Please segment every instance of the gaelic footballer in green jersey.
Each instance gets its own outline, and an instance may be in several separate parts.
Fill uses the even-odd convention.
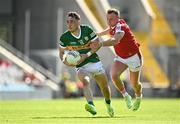
[[[100,87],[102,93],[105,98],[106,105],[108,114],[112,117],[113,117],[114,113],[114,111],[112,107],[110,97],[111,99],[110,93],[110,89],[108,84],[106,75],[102,64],[97,54],[95,52],[98,50],[91,50],[90,45],[94,44],[97,42],[99,42],[98,38],[96,34],[89,26],[85,25],[80,25],[80,16],[75,12],[69,12],[67,16],[67,26],[68,30],[66,31],[61,35],[59,45],[60,45],[59,50],[61,60],[62,60],[65,50],[70,50],[77,51],[81,54],[81,59],[78,63],[78,65],[76,65],[77,75],[79,79],[83,84],[84,88],[83,86],[84,95],[87,101],[87,103],[85,106],[86,111],[90,112],[93,115],[97,114],[95,106],[93,102],[93,98],[89,83],[89,73],[93,77]],[[69,66],[76,66],[74,65],[69,65],[65,59],[64,64],[65,64]]]

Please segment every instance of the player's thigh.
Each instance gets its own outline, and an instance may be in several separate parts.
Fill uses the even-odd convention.
[[[101,73],[93,76],[96,82],[100,85],[107,86],[108,85],[108,81],[107,77],[105,73]]]
[[[105,73],[105,70],[101,61],[93,63],[89,63],[87,64],[83,67],[85,71],[86,70],[88,73],[89,71],[89,75],[90,73],[93,78],[94,76],[100,74]]]
[[[138,53],[133,56],[127,59],[127,61],[126,61],[130,70],[130,79],[131,83],[135,84],[138,83],[139,83],[141,70],[143,63],[142,55],[139,53]]]
[[[107,78],[104,67],[103,66],[102,62],[96,62],[98,63],[93,63],[89,64],[87,68],[86,68],[91,74],[91,75],[99,85],[107,85],[107,81],[108,83]]]
[[[120,61],[114,61],[114,62],[111,67],[111,73],[112,79],[114,77],[115,78],[119,77],[121,73],[125,71],[126,70],[128,66]]]
[[[143,63],[143,58],[141,54],[142,53],[138,53],[126,59],[125,61],[128,66],[130,70],[130,71],[135,72],[137,72],[141,70]]]
[[[80,70],[77,70],[77,75],[80,81],[82,81],[82,83],[88,83],[90,79],[89,78],[89,74],[86,70],[82,69],[78,69]]]

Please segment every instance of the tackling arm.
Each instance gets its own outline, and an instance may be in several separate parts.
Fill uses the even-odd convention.
[[[109,34],[109,30],[111,29],[108,28],[104,30],[104,31],[96,33],[98,36],[108,35]]]
[[[111,38],[105,41],[101,42],[101,46],[113,46],[117,44],[118,42],[119,44],[119,42],[123,37],[125,33],[123,32],[119,32],[117,33]]]

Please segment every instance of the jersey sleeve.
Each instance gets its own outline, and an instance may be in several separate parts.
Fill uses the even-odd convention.
[[[92,42],[96,40],[98,37],[93,29],[89,26],[87,26],[87,29],[89,34],[89,38]]]
[[[64,48],[66,47],[66,44],[64,43],[65,41],[64,36],[61,36],[59,42],[59,47]]]
[[[115,33],[125,32],[121,29],[121,24],[119,23],[116,24]]]

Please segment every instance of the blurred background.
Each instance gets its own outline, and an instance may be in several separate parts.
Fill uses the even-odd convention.
[[[60,35],[66,30],[66,13],[70,11],[76,11],[81,15],[81,24],[88,24],[93,27],[97,32],[107,27],[105,14],[107,9],[112,7],[120,10],[121,18],[125,19],[134,33],[141,45],[141,49],[144,57],[144,65],[142,71],[141,80],[143,87],[144,97],[180,97],[180,0],[65,0],[0,0],[0,100],[13,99],[52,99],[57,98],[82,97],[82,83],[77,79],[75,69],[66,66],[60,61],[58,53],[58,44]],[[112,92],[112,97],[121,97],[113,85],[110,76],[110,67],[113,61],[114,54],[111,48],[102,48],[98,53],[103,63],[107,73]],[[128,77],[129,74],[127,70],[120,78],[124,81],[129,93],[133,94]],[[94,80],[91,80],[91,87],[95,96],[102,96],[98,87]]]

